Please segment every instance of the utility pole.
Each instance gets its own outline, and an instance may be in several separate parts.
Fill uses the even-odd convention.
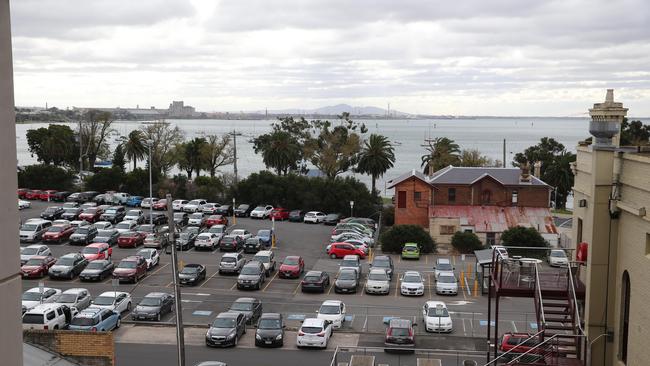
[[[504,169],[506,166],[506,139],[503,139],[503,161],[502,165]]]
[[[169,245],[171,245],[172,265],[172,269],[175,301],[176,323],[177,348],[178,366],[185,366],[184,334],[182,318],[181,295],[178,277],[178,265],[175,241],[175,223],[173,219],[173,209],[171,204],[172,200],[171,194],[167,194],[166,199],[168,203],[168,209]]]
[[[237,150],[236,137],[243,135],[235,130],[233,130],[233,131],[228,134],[232,136],[233,136],[234,159],[234,179],[235,185],[238,181],[238,177],[237,160]]]
[[[81,182],[82,178],[83,163],[82,148],[82,129],[81,118],[79,118],[79,167],[79,179]]]

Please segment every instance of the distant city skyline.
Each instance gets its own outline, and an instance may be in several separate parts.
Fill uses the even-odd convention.
[[[12,2],[12,19],[16,105],[33,106],[55,105],[60,108],[79,106],[156,106],[163,109],[172,100],[183,100],[198,111],[252,111],[317,108],[342,104],[393,109],[412,114],[443,115],[536,116],[586,117],[585,107],[601,99],[605,88],[616,88],[617,98],[630,107],[630,116],[650,116],[650,28],[646,25],[650,4],[642,0],[609,1],[525,2],[514,0],[481,1],[475,0],[441,4],[411,0],[398,3],[387,0],[349,2],[341,0],[303,2],[299,0],[274,1],[146,0],[135,2],[124,0],[21,0]]]

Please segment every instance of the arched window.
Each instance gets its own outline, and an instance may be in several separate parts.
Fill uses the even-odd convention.
[[[621,308],[619,330],[619,346],[618,359],[625,363],[627,362],[628,334],[629,329],[630,285],[630,280],[628,271],[623,271],[621,291],[622,289],[621,304]]]

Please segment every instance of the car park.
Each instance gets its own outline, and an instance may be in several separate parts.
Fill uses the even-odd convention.
[[[71,245],[86,245],[92,242],[96,236],[98,232],[97,228],[93,225],[89,225],[85,226],[81,226],[76,229],[72,234],[69,239]]]
[[[84,288],[70,288],[56,295],[47,302],[65,305],[72,310],[73,313],[83,310],[87,308],[91,305],[92,298],[88,290]]]
[[[244,243],[244,253],[256,253],[260,250],[262,249],[262,242],[259,237],[254,236],[256,237],[251,237],[247,239]]]
[[[342,301],[338,300],[325,300],[317,311],[317,318],[331,322],[333,328],[341,328],[345,322],[346,310],[346,306]]]
[[[105,230],[112,229],[114,224],[108,221],[99,221],[92,224],[99,230]]]
[[[203,205],[202,206],[200,211],[204,214],[211,215],[216,214],[217,212],[217,210],[220,205],[219,203],[210,203],[210,202]]]
[[[453,273],[444,272],[439,275],[436,279],[436,293],[440,295],[458,295],[458,281]]]
[[[334,293],[356,293],[359,285],[359,277],[358,272],[354,269],[348,268],[340,270],[335,281],[334,288]]]
[[[233,251],[239,251],[243,247],[244,243],[241,237],[233,235],[226,235],[221,238],[219,245],[220,251],[224,251],[228,250]]]
[[[310,292],[315,291],[323,293],[329,288],[330,284],[330,277],[326,272],[322,271],[308,271],[303,278],[301,282],[301,292]]]
[[[80,312],[73,317],[69,325],[69,330],[80,331],[105,332],[114,330],[120,327],[121,323],[120,314],[108,309],[95,307],[91,307]]]
[[[302,323],[297,335],[296,345],[298,348],[305,347],[316,347],[326,349],[332,333],[332,323],[328,320],[313,318],[307,318]]]
[[[258,261],[263,264],[265,271],[267,277],[276,270],[276,265],[275,256],[274,251],[264,250],[256,253],[252,260],[254,261]]]
[[[47,304],[40,304],[26,311],[22,316],[22,324],[24,330],[34,329],[43,330],[54,330],[65,329],[68,325],[71,319],[71,310],[64,305],[45,303]]]
[[[275,241],[277,240],[275,235],[275,231],[272,229],[261,229],[257,231],[257,236],[263,244],[264,246],[268,247],[272,246]]]
[[[118,248],[136,248],[140,245],[143,245],[144,239],[146,234],[140,232],[134,231],[130,231],[121,233],[118,239]]]
[[[99,307],[109,309],[114,311],[120,314],[126,311],[130,311],[132,304],[132,299],[130,294],[126,292],[112,291],[107,291],[98,296],[93,299],[92,304],[93,307]]]
[[[569,261],[568,259],[565,251],[561,249],[551,249],[547,258],[548,264],[553,267],[564,267],[568,266]]]
[[[226,216],[220,215],[211,215],[205,219],[205,226],[210,227],[214,226],[215,225],[223,225],[227,226],[228,224],[228,220]]]
[[[20,255],[21,265],[25,263],[33,257],[38,256],[51,256],[52,254],[50,249],[47,245],[39,244],[33,244],[26,247],[23,247]]]
[[[23,312],[32,308],[38,305],[38,304],[45,303],[52,299],[57,294],[61,293],[61,290],[48,287],[36,287],[28,290],[23,293],[21,300]]]
[[[81,254],[89,261],[101,259],[105,259],[110,260],[112,253],[112,248],[106,243],[93,243],[86,246],[81,250]]]
[[[453,324],[445,303],[440,301],[427,301],[424,305],[422,310],[423,320],[426,332],[442,332],[451,333],[453,329]]]
[[[192,226],[196,226],[200,227],[205,226],[205,218],[202,212],[195,212],[197,213],[192,213],[189,217],[188,221],[188,225]]]
[[[153,208],[153,206],[157,201],[158,203],[159,199],[155,197],[150,198],[148,197],[142,200],[140,204],[140,207],[148,209]]]
[[[90,261],[84,269],[79,275],[79,279],[82,281],[101,281],[111,276],[114,269],[114,265],[111,261],[102,259],[103,260],[96,260]]]
[[[41,240],[43,234],[51,225],[50,221],[39,219],[28,221],[20,226],[19,233],[19,237],[21,242],[37,242]]]
[[[165,199],[161,199],[154,203],[152,207],[154,210],[165,211],[167,210],[167,200]]]
[[[168,244],[168,240],[167,235],[161,234],[147,234],[143,242],[143,246],[146,248],[152,248],[161,249],[166,248]]]
[[[305,223],[312,223],[316,224],[321,223],[325,220],[326,215],[322,212],[318,211],[310,211],[305,214],[303,221]]]
[[[367,279],[365,286],[365,292],[368,294],[383,294],[388,295],[390,291],[390,278],[385,270],[377,268],[371,268],[368,274]]]
[[[266,277],[264,267],[260,262],[255,261],[251,261],[243,265],[240,271],[237,280],[237,289],[252,289],[259,290],[264,282]]]
[[[193,286],[198,284],[206,278],[206,266],[199,264],[194,264],[190,263],[185,265],[179,273],[179,281],[181,285],[189,285]]]
[[[351,269],[355,270],[358,276],[360,276],[362,272],[362,267],[361,262],[359,256],[355,255],[345,255],[339,264],[339,271],[346,269]]]
[[[405,243],[403,246],[401,254],[401,258],[404,259],[419,259],[420,257],[420,248],[418,244],[416,243]]]
[[[189,219],[189,215],[185,212],[174,212],[173,216],[173,220],[176,225],[179,226],[184,226],[188,224]]]
[[[355,255],[365,259],[366,255],[366,251],[358,248],[354,245],[350,243],[331,243],[329,249],[327,253],[329,257],[333,259],[342,258],[348,255]]]
[[[134,222],[136,225],[144,223],[145,219],[144,213],[143,210],[139,209],[134,209],[127,211],[125,216],[124,217],[122,222]]]
[[[250,212],[254,209],[253,205],[247,204],[241,204],[235,209],[234,210],[234,215],[237,217],[246,217],[250,215]]]
[[[435,275],[436,278],[442,273],[454,274],[455,269],[451,263],[450,259],[448,258],[438,258],[434,267]]]
[[[53,257],[49,255],[47,256],[31,256],[21,267],[21,274],[22,278],[40,278],[48,274],[49,269],[57,260]]]
[[[248,297],[242,297],[237,299],[233,302],[227,312],[239,313],[243,314],[245,318],[246,323],[253,324],[257,322],[262,313],[263,308],[262,303],[259,299]]]
[[[52,279],[64,278],[67,279],[73,279],[82,272],[88,262],[81,253],[70,253],[60,257],[49,269],[48,272],[48,276]]]
[[[60,218],[64,211],[63,207],[57,206],[51,206],[46,208],[42,213],[41,211],[40,217],[45,220],[49,220],[52,221]]]
[[[331,214],[327,214],[324,219],[323,222],[325,225],[337,225],[340,220],[342,216],[341,214],[337,213],[329,213]]]
[[[147,269],[149,270],[158,265],[160,260],[159,254],[157,250],[153,248],[144,248],[139,250],[136,254],[136,256],[140,256],[140,257],[144,258],[147,265]]]
[[[245,260],[241,253],[227,253],[222,256],[220,261],[218,270],[219,274],[228,273],[235,273],[239,274],[246,261]]]
[[[258,206],[253,209],[250,213],[250,215],[249,215],[252,220],[254,218],[259,219],[267,219],[270,215],[274,207],[270,205],[266,205],[264,206]]]
[[[152,292],[148,294],[140,301],[131,314],[132,320],[151,320],[160,321],[163,316],[173,311],[174,303],[174,298],[171,294],[160,292]]]
[[[283,317],[280,313],[262,313],[256,326],[255,339],[255,345],[260,347],[273,346],[282,347],[284,343],[284,331],[285,327]]]
[[[97,207],[88,207],[90,208],[85,208],[79,216],[79,219],[84,220],[90,223],[93,223],[100,220],[101,215],[103,214],[103,210],[101,208]]]
[[[205,338],[207,346],[218,347],[236,346],[239,340],[246,331],[246,323],[244,315],[240,313],[225,312],[218,314],[214,321],[210,325]]]
[[[196,250],[207,250],[212,251],[219,246],[219,242],[218,237],[214,234],[205,232],[198,235],[195,240],[194,246]]]
[[[394,318],[389,320],[385,337],[385,346],[390,349],[415,348],[415,334],[412,321],[409,319]]]
[[[278,272],[279,278],[299,278],[304,271],[305,264],[304,259],[300,256],[286,256],[279,268]]]
[[[119,222],[123,220],[126,215],[126,211],[124,207],[120,206],[112,206],[107,209],[101,214],[100,219],[114,224]]]
[[[66,207],[60,217],[62,219],[64,219],[72,221],[78,219],[79,215],[82,211],[82,209],[78,207]]]
[[[408,296],[420,296],[424,295],[425,281],[423,277],[419,272],[415,271],[405,271],[401,279],[400,290],[401,295]]]
[[[172,201],[172,207],[173,211],[183,211],[184,206],[189,202],[188,200],[178,199],[180,200],[176,200]]]
[[[99,230],[99,228],[97,234],[93,240],[94,243],[105,243],[112,247],[112,246],[117,245],[118,240],[119,236],[119,232],[115,229],[107,229]]]
[[[190,213],[193,213],[202,211],[203,205],[207,204],[207,201],[203,199],[195,199],[190,201],[183,206],[183,211]]]
[[[147,268],[147,264],[144,258],[139,256],[130,256],[121,260],[118,264],[113,271],[113,277],[121,282],[131,282],[136,283],[142,278],[146,276]]]
[[[285,208],[277,207],[270,212],[269,218],[274,220],[277,221],[281,221],[288,220],[289,216],[289,210]]]

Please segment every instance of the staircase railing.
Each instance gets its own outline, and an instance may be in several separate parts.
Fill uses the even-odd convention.
[[[540,338],[544,341],[544,333],[546,322],[545,318],[543,301],[542,297],[541,288],[541,283],[539,273],[539,265],[535,263],[535,279],[534,298],[534,302],[536,311],[538,331],[542,333]]]
[[[500,362],[505,362],[505,360],[509,359],[512,355],[516,354],[520,354],[520,348],[525,346],[531,340],[539,337],[544,331],[539,331],[526,339],[514,347],[507,351],[501,354],[497,357],[484,365],[485,366],[495,365]]]
[[[569,299],[570,309],[574,323],[574,334],[581,336],[585,336],[584,330],[582,327],[582,320],[580,316],[580,311],[577,299],[576,292],[574,276],[578,274],[575,274],[570,262],[567,267],[568,287],[568,291],[567,291]],[[585,349],[584,344],[577,339],[576,338],[576,343],[577,353],[578,357],[585,358],[585,355],[582,355],[582,350]],[[584,342],[586,341],[586,337],[581,337],[580,340]]]
[[[547,357],[553,357],[555,360],[557,357],[557,335],[553,335],[530,349],[514,358],[507,363],[508,365],[518,363],[522,363],[524,362],[534,364],[539,360],[543,360]],[[532,361],[532,359],[536,361]]]

